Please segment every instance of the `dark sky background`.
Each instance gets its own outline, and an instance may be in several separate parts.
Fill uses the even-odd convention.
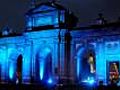
[[[79,23],[82,24],[88,23],[94,20],[98,17],[98,13],[103,13],[105,18],[110,22],[112,21],[116,21],[120,15],[120,0],[58,0],[58,3],[62,4],[64,6],[68,9],[75,13],[76,16],[79,17]],[[3,27],[7,25],[15,31],[23,31],[25,26],[25,15],[24,15],[29,9],[31,4],[31,0],[0,0],[0,29],[1,31]],[[35,0],[39,2],[45,2],[49,0],[47,0]]]

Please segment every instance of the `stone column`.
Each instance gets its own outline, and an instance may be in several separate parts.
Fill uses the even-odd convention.
[[[70,70],[71,72],[70,67],[70,56],[71,46],[70,42],[71,44],[71,36],[69,32],[67,31],[65,34],[65,55],[64,68],[65,73],[63,74],[65,74],[65,78],[66,80],[64,81],[68,81],[65,83],[69,83],[70,77]]]

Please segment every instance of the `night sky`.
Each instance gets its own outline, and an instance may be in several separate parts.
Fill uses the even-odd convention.
[[[76,16],[79,17],[79,22],[80,24],[89,23],[93,21],[93,20],[97,18],[98,13],[103,13],[105,18],[109,21],[107,22],[116,21],[120,15],[120,0],[58,0],[58,3],[62,4],[64,6],[68,9],[75,13]],[[32,0],[0,0],[0,30],[5,26],[7,25],[8,26],[13,29],[13,30],[18,32],[18,31],[20,32],[24,30],[25,24],[25,20],[24,20],[25,18],[24,13],[26,13],[29,9],[31,4],[30,1]],[[44,2],[49,0],[35,0],[39,2]]]

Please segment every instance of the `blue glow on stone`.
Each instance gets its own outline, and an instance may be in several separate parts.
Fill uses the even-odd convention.
[[[80,64],[81,60],[81,55],[84,49],[85,48],[82,48],[78,51],[77,56],[77,77],[79,78],[80,77],[80,73],[81,65],[80,66],[81,62]]]
[[[14,65],[12,64],[10,66],[9,73],[9,77],[12,81],[14,74]]]
[[[28,25],[26,26],[31,27],[32,27],[32,22],[30,21],[28,21]]]
[[[44,51],[46,54],[47,55],[52,51],[48,48],[45,48],[45,51]]]
[[[80,59],[78,59],[77,64],[77,75],[79,79],[80,69]]]
[[[44,74],[44,63],[43,59],[40,63],[40,78],[42,81]]]
[[[53,82],[51,78],[49,78],[47,82],[49,83],[47,84],[52,84]]]
[[[45,73],[45,69],[47,61],[47,59],[46,59],[51,51],[50,48],[46,47],[43,49],[42,49],[39,55],[39,57],[42,57],[40,58],[39,59],[39,70],[40,80],[43,80],[45,74],[49,74],[47,73]]]
[[[35,17],[34,21],[35,19],[35,26],[40,26],[47,25],[51,25],[52,23],[52,17],[50,16],[38,17],[39,16]]]

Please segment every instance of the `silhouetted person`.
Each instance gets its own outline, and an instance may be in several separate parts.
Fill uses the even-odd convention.
[[[106,21],[102,13],[100,13],[99,12],[98,17],[96,20],[96,24],[100,25],[107,24],[107,19]]]
[[[103,81],[99,81],[99,85],[97,89],[98,90],[105,90],[105,86],[103,85]]]
[[[119,90],[117,84],[114,80],[111,80],[110,86],[109,84],[107,90]]]

